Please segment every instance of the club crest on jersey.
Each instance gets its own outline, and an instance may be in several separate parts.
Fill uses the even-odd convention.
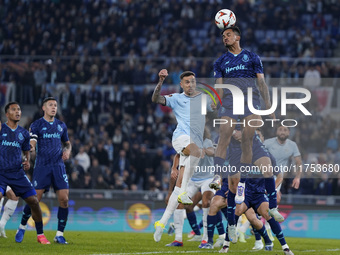
[[[244,62],[248,62],[249,61],[249,57],[246,53],[245,55],[243,55],[242,61]]]
[[[57,125],[58,131],[62,132],[63,130],[61,126],[59,125],[58,126]]]
[[[24,138],[22,134],[23,133],[19,133],[18,138],[20,139],[18,140],[23,140]]]

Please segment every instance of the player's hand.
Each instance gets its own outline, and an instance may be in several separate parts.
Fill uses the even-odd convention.
[[[204,158],[206,154],[205,149],[201,149],[201,154],[200,158],[204,159],[202,158]]]
[[[293,179],[292,186],[293,188],[298,189],[300,184],[300,178],[296,177]]]
[[[217,105],[213,102],[212,101],[211,106],[212,110],[216,110],[217,109]]]
[[[70,150],[64,150],[62,156],[62,160],[65,161],[69,159],[70,157]]]
[[[178,170],[174,168],[172,168],[171,173],[171,179],[174,181],[176,181],[178,177]]]
[[[159,73],[159,75],[158,73],[160,81],[164,81],[164,80],[168,75],[168,71],[166,69],[162,69]]]
[[[28,160],[26,158],[26,160],[22,162],[23,169],[26,171],[28,171],[30,168],[30,164]]]

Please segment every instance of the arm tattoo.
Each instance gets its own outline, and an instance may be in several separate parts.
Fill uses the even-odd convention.
[[[71,150],[71,145],[70,141],[68,141],[64,143],[64,149],[69,150]]]
[[[152,98],[152,102],[157,103],[164,105],[165,105],[166,101],[165,97],[161,95],[160,96],[160,92],[163,81],[159,81],[159,82],[156,87],[153,93]]]
[[[258,84],[260,92],[261,95],[265,103],[267,109],[269,109],[271,106],[270,98],[269,93],[268,87],[266,83],[264,78],[263,77],[259,77],[261,78],[258,78]]]

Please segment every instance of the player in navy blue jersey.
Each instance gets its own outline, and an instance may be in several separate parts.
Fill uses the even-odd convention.
[[[27,177],[24,171],[30,170],[30,153],[29,155],[30,147],[30,138],[27,130],[18,125],[21,117],[21,109],[18,103],[14,102],[10,102],[5,107],[5,112],[7,119],[7,123],[1,124],[0,135],[0,200],[5,194],[7,186],[11,187],[16,196],[19,196],[26,201],[27,205],[32,211],[32,216],[35,222],[37,233],[37,239],[39,243],[46,244],[51,244],[46,238],[43,232],[42,214],[37,196],[32,184]],[[22,151],[24,153],[24,157],[22,160]]]
[[[40,202],[43,193],[49,191],[50,186],[52,185],[57,195],[59,204],[58,213],[58,228],[54,242],[62,244],[67,244],[63,234],[66,225],[68,214],[68,203],[69,187],[67,175],[65,169],[64,161],[69,159],[71,151],[71,144],[69,140],[66,125],[61,121],[55,118],[57,111],[57,100],[51,97],[49,97],[45,99],[44,98],[42,108],[44,113],[43,117],[33,122],[30,127],[30,133],[31,139],[30,143],[32,151],[36,151],[36,157],[33,175],[33,184]],[[20,226],[15,238],[20,243],[23,239],[27,223],[27,222],[31,214],[29,207],[25,206]],[[61,143],[63,143],[63,148]]]
[[[260,94],[265,102],[266,109],[270,109],[271,105],[268,88],[264,78],[262,63],[258,55],[240,47],[241,32],[239,28],[235,26],[225,29],[222,33],[222,39],[224,44],[228,51],[221,56],[214,64],[214,75],[217,84],[230,84],[235,86],[243,92],[244,100],[244,115],[235,115],[233,107],[233,97],[230,90],[226,89],[216,89],[222,100],[222,104],[219,109],[218,114],[220,118],[225,120],[228,124],[220,125],[218,146],[217,146],[213,165],[221,167],[223,166],[227,157],[226,152],[236,124],[231,125],[231,123],[241,122],[244,123],[242,132],[241,155],[240,167],[244,169],[251,167],[253,155],[252,149],[253,137],[255,133],[256,126],[260,126],[261,117],[251,112],[248,106],[251,103],[256,110],[261,109],[260,104]],[[230,192],[228,194],[228,209],[235,207],[235,203],[240,204],[244,201],[245,180],[239,173],[232,176],[234,178],[228,178]],[[264,173],[267,191],[271,194],[275,194],[275,183],[272,172]],[[282,218],[276,208],[276,195],[269,198],[272,201],[270,209],[275,218]],[[248,88],[252,88],[252,103],[248,101]],[[235,225],[234,221],[230,220],[229,225]],[[250,119],[252,127],[247,124]],[[275,119],[274,112],[270,117]]]

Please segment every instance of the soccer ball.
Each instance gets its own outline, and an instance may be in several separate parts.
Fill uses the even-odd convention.
[[[234,13],[231,10],[227,9],[223,9],[219,11],[218,11],[216,15],[215,16],[215,23],[219,29],[223,30],[227,28],[235,25],[236,21],[236,17]]]

